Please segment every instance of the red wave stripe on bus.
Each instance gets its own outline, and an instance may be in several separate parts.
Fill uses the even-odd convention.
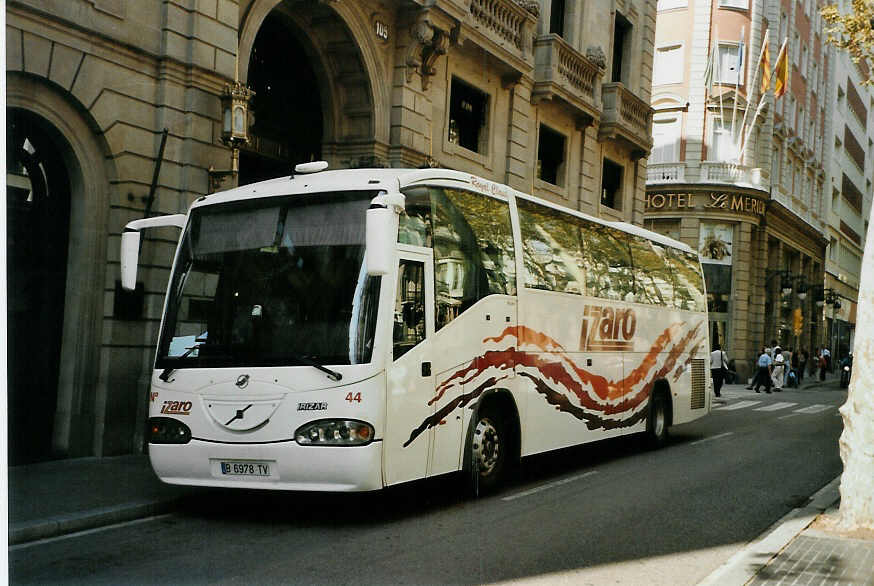
[[[636,368],[621,381],[613,382],[578,367],[560,344],[548,336],[524,326],[512,326],[505,329],[499,336],[486,338],[483,342],[499,343],[511,336],[523,344],[532,345],[542,351],[552,351],[558,355],[559,361],[545,360],[538,355],[518,350],[514,347],[497,351],[490,350],[475,359],[466,367],[455,372],[435,389],[435,395],[427,404],[433,405],[455,384],[467,384],[491,368],[505,370],[518,366],[536,369],[544,379],[523,371],[518,373],[533,381],[536,391],[544,396],[549,404],[584,421],[590,429],[599,428],[610,429],[632,425],[643,419],[646,410],[641,410],[627,418],[619,420],[603,417],[635,411],[648,398],[655,382],[671,373],[675,366],[679,372],[690,362],[700,346],[700,342],[692,347],[684,364],[677,364],[688,345],[697,337],[701,322],[673,344],[660,368],[636,391],[629,395],[629,390],[640,384],[657,363],[659,356],[680,332],[683,324],[673,324],[664,330]],[[462,407],[509,374],[497,379],[493,377],[478,386],[470,393],[460,395],[449,402],[435,414],[427,418],[411,434],[404,446],[408,445],[425,430],[436,425],[455,408]],[[547,380],[559,385],[576,396],[581,406],[573,405],[567,395],[550,387]],[[593,398],[583,385],[590,387],[598,398]]]

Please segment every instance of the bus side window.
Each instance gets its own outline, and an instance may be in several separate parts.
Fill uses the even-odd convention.
[[[525,278],[525,286],[529,288],[580,294],[586,291],[586,276],[579,231],[574,217],[548,207],[519,198],[518,202],[521,233],[523,244],[523,260],[526,271]]]
[[[516,291],[515,274],[515,262],[509,208],[506,202],[474,193],[451,189],[431,188],[435,287],[435,330],[439,330],[479,300],[491,294],[514,295]]]
[[[580,220],[581,235],[584,251],[585,264],[590,272],[587,294],[593,296],[611,300],[626,300],[630,294],[635,294],[630,251],[624,234],[616,229],[593,222]]]
[[[667,258],[674,281],[674,306],[679,309],[704,312],[706,308],[706,300],[704,294],[704,285],[699,262],[695,254],[669,248]]]
[[[393,338],[393,357],[395,361],[423,340],[426,334],[425,303],[424,263],[402,258],[399,262],[397,288],[394,315]]]
[[[668,269],[665,248],[644,238],[631,235],[627,236],[631,244],[633,266],[636,285],[636,302],[673,307],[673,291],[672,278]]]

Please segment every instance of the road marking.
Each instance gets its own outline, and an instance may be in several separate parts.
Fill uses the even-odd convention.
[[[596,474],[598,471],[591,471],[583,474],[546,484],[512,495],[503,498],[500,500],[507,502],[531,495],[545,490],[563,485]]]
[[[701,439],[690,443],[689,445],[694,445],[702,443],[709,441],[723,438],[729,436],[733,435],[733,432],[726,432],[721,434]]]
[[[835,406],[818,404],[814,404],[804,408],[795,410],[796,413],[813,414],[828,410],[833,408]]]
[[[169,517],[175,515],[175,513],[165,513],[163,514],[111,524],[106,526],[93,528],[62,535],[40,539],[29,542],[9,546],[9,551],[14,551],[55,542],[74,538],[118,528],[137,525]]]
[[[779,419],[779,420],[792,418],[800,415],[799,413],[795,412],[796,413],[791,413],[777,418]]]
[[[775,411],[790,407],[796,406],[799,403],[785,402],[779,402],[773,404],[762,407],[760,407],[753,410],[757,411]]]
[[[736,410],[754,406],[759,404],[763,401],[750,401],[741,401],[740,402],[725,406],[712,409],[713,410],[721,410],[725,411],[730,410]]]

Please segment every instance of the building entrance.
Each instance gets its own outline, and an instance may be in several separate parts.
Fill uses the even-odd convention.
[[[70,177],[62,155],[63,138],[43,119],[22,109],[8,108],[7,113],[7,266],[8,454],[10,466],[51,458],[52,435],[58,395],[58,383],[64,314],[70,215]]]
[[[281,10],[275,10],[267,16],[256,37],[251,55],[247,84],[255,93],[252,103],[254,122],[250,128],[252,142],[240,152],[240,185],[290,174],[295,164],[322,159],[323,116],[321,96],[315,73],[310,65],[311,59],[293,33],[293,24]]]

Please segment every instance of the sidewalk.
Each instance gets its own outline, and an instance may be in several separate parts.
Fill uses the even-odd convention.
[[[127,521],[173,510],[180,499],[192,493],[194,489],[163,484],[155,475],[145,454],[102,458],[85,458],[61,460],[8,468],[9,545],[12,545]]]

